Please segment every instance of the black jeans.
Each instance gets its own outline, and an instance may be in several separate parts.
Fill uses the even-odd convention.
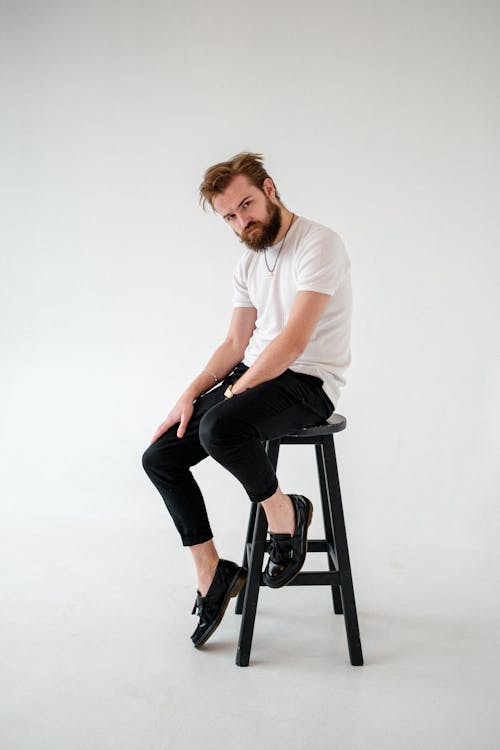
[[[241,482],[251,501],[258,502],[269,498],[279,488],[276,474],[266,454],[263,441],[279,437],[298,429],[323,423],[335,409],[322,387],[323,381],[317,377],[287,370],[279,376],[226,400],[224,392],[228,385],[237,381],[248,368],[241,362],[222,382],[196,400],[192,417],[182,438],[177,438],[178,423],[174,425],[144,452],[142,462],[147,474],[160,493],[181,537],[183,545],[188,546],[207,541],[213,537],[203,497],[190,469],[209,455],[228,470]]]

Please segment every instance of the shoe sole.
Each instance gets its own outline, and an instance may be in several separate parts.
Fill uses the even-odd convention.
[[[268,588],[279,588],[283,587],[287,585],[297,577],[301,570],[304,564],[307,553],[308,541],[308,530],[312,520],[313,512],[313,505],[311,501],[308,501],[308,517],[306,529],[304,548],[304,554],[302,560],[298,569],[287,579],[283,582],[280,581],[278,585],[274,584],[267,583]]]
[[[231,598],[236,597],[245,584],[247,577],[247,572],[245,569],[241,568],[232,580],[225,598],[224,599],[221,608],[217,617],[210,628],[205,632],[203,637],[198,642],[194,644],[195,648],[199,648],[205,644],[206,642],[216,630],[222,620]]]

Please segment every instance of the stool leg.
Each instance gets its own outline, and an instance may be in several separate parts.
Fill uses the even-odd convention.
[[[328,544],[332,546],[335,551],[335,544],[332,527],[332,523],[330,507],[325,477],[324,459],[322,445],[316,443],[315,448],[320,489],[322,504],[325,533],[325,538]],[[331,585],[331,590],[333,602],[334,614],[343,614],[342,602],[339,587],[335,585]],[[335,563],[328,551],[327,553],[329,570],[333,572],[337,570]]]
[[[251,507],[248,524],[243,556],[242,566],[248,568],[248,553],[247,555],[248,544],[252,542],[254,531],[258,503],[251,503]],[[271,441],[267,441],[265,446],[266,452],[269,457],[274,468],[276,469],[279,451],[280,443],[279,439]],[[245,596],[246,584],[240,591],[237,597],[235,609],[235,614],[242,614],[244,598]]]
[[[248,575],[244,590],[242,617],[236,659],[237,666],[248,666],[249,662],[258,600],[260,586],[262,581],[262,570],[265,551],[268,524],[266,515],[260,503],[255,503],[256,508],[250,557],[248,564]],[[276,468],[279,454],[280,440],[266,441],[266,452],[274,468]],[[250,533],[250,524],[248,533]]]
[[[245,593],[236,660],[237,666],[248,666],[249,662],[259,591],[262,575],[262,567],[266,544],[266,538],[268,525],[266,515],[259,502],[257,509],[254,532],[250,555],[248,575],[245,587]]]
[[[257,503],[251,503],[251,505],[243,556],[242,566],[248,569],[249,565],[248,562],[247,545],[252,542],[254,532],[256,516],[258,505]],[[238,594],[236,602],[235,613],[238,614],[242,613],[246,584],[245,584]]]
[[[326,482],[329,494],[333,525],[333,532],[335,537],[341,584],[341,594],[344,612],[344,617],[351,664],[357,666],[363,664],[363,659],[358,622],[352,578],[341,495],[333,436],[329,436],[322,441],[323,452],[325,460],[325,468]]]

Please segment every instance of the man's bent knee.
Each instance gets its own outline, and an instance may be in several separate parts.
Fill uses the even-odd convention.
[[[208,454],[212,456],[218,454],[226,448],[234,445],[236,439],[240,445],[241,441],[255,436],[255,427],[247,425],[243,422],[234,414],[228,413],[228,410],[219,408],[216,406],[209,410],[201,419],[199,429],[199,435],[200,443]]]

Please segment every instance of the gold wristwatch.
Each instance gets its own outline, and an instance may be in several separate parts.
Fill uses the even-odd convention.
[[[232,384],[228,386],[224,393],[224,395],[226,398],[230,398],[234,396],[233,392],[232,391],[233,386]]]

